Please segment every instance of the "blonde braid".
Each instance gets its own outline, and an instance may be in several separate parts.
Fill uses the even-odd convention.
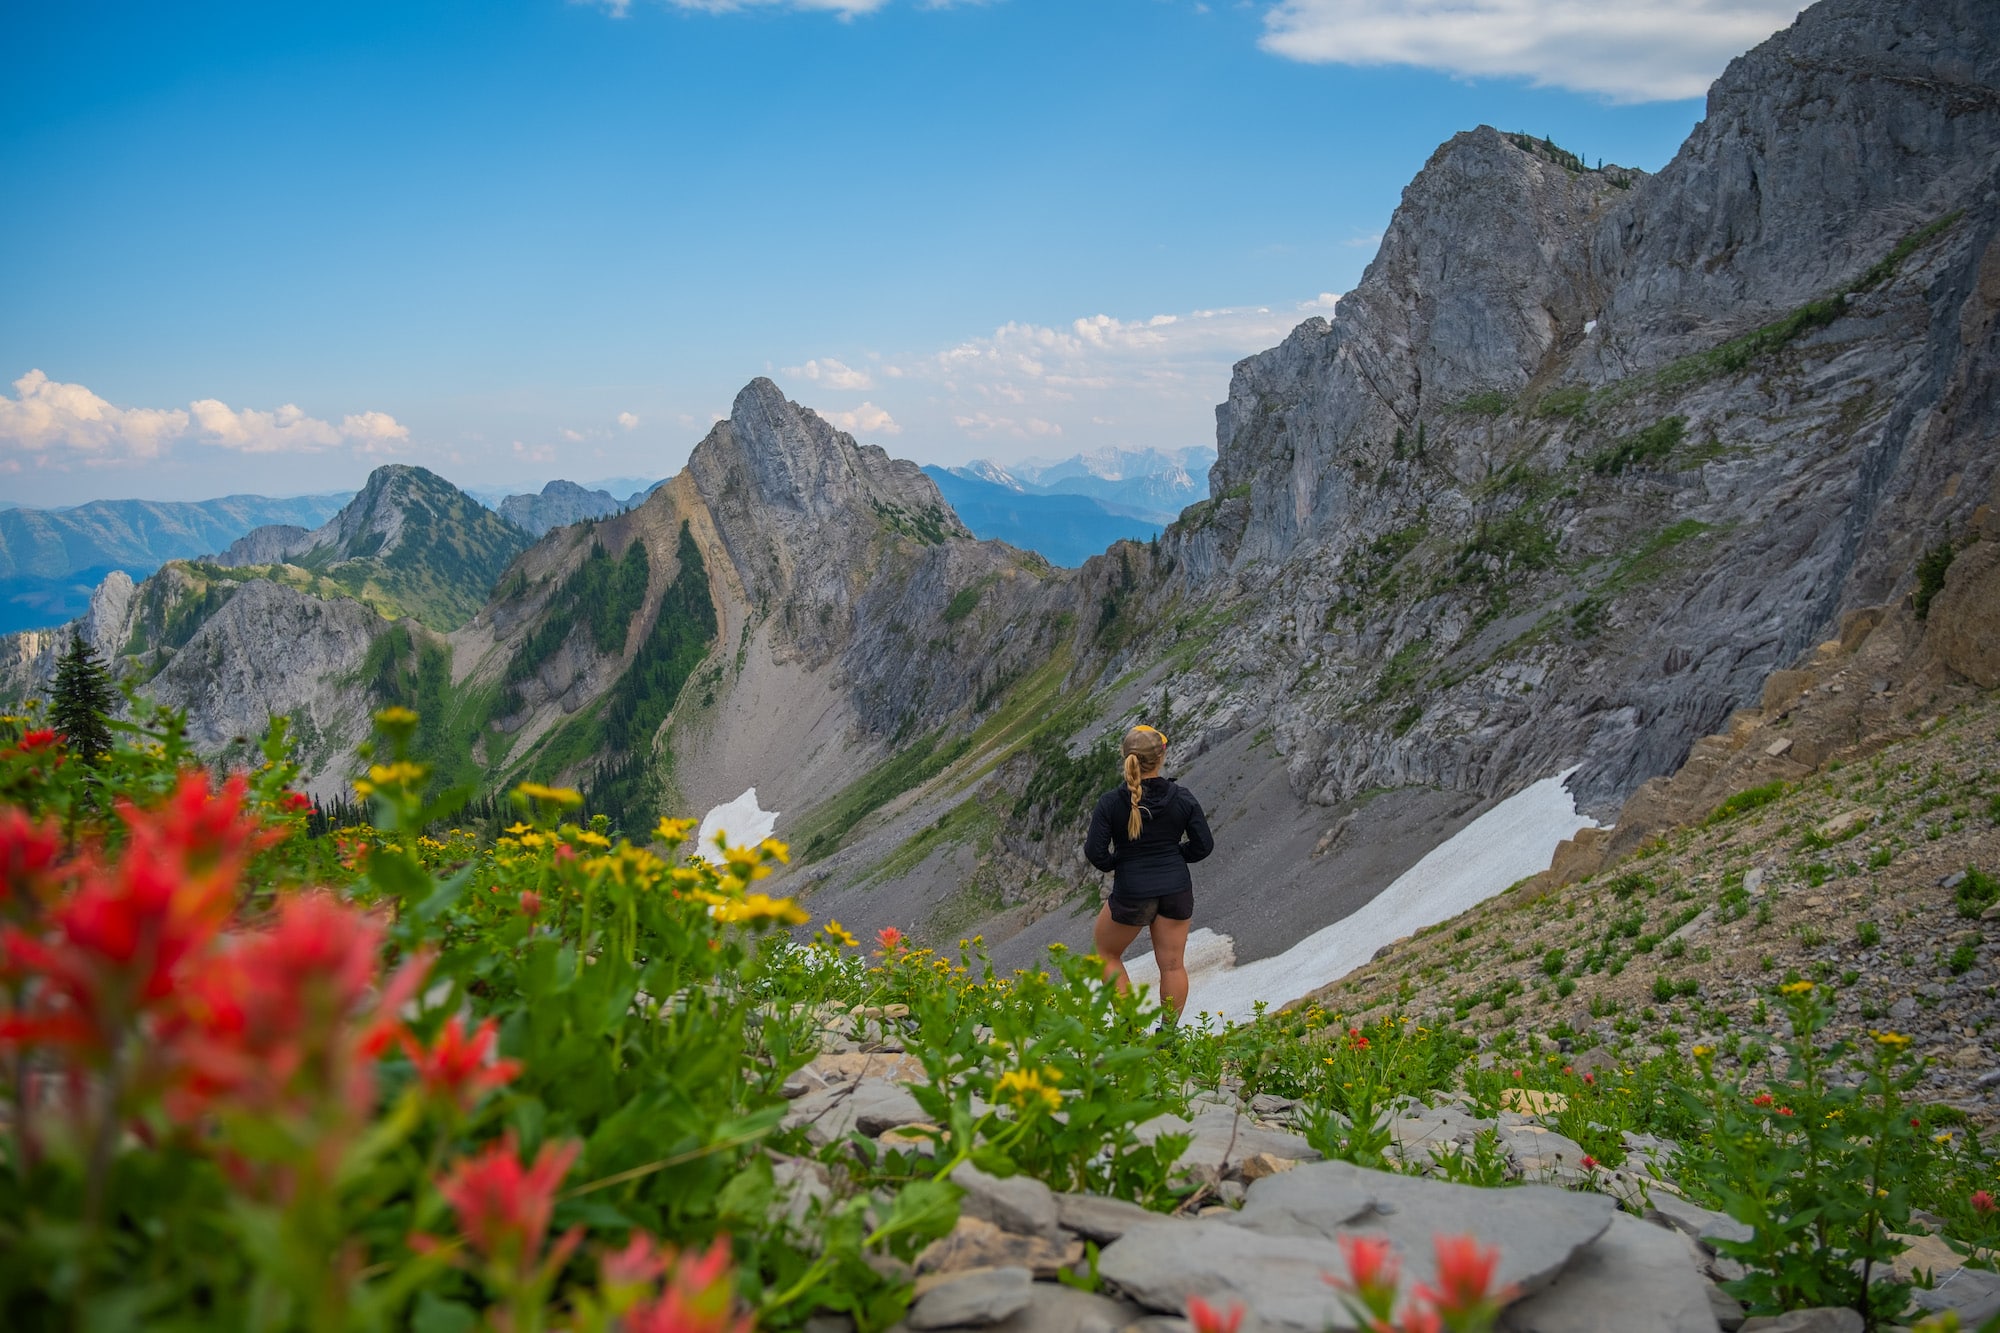
[[[1128,838],[1136,839],[1141,831],[1142,823],[1140,803],[1143,789],[1139,759],[1136,755],[1126,754],[1123,767],[1125,783],[1131,793],[1131,808],[1128,820]]]

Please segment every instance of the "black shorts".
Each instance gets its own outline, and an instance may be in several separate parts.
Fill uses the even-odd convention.
[[[1194,908],[1194,893],[1191,888],[1172,894],[1156,897],[1125,899],[1114,893],[1109,897],[1107,905],[1112,919],[1119,924],[1135,927],[1148,926],[1156,916],[1177,921],[1191,920]]]

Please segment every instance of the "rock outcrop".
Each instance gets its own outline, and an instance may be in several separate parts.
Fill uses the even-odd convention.
[[[1481,129],[1443,146],[1409,188],[1373,265],[1335,312],[1240,366],[1219,420],[1213,495],[1164,539],[1186,593],[1231,604],[1235,623],[1180,695],[1215,695],[1230,730],[1262,720],[1299,788],[1328,803],[1374,787],[1420,783],[1495,795],[1580,761],[1574,787],[1588,811],[1605,816],[1641,781],[1676,767],[1692,745],[1857,607],[1891,601],[1910,585],[1917,557],[1964,522],[1993,473],[2000,408],[1994,391],[2000,32],[1989,6],[1828,0],[1732,66],[1711,92],[1708,118],[1660,174],[1588,169],[1543,142]],[[1190,737],[1214,737],[1197,716],[1182,721]]]

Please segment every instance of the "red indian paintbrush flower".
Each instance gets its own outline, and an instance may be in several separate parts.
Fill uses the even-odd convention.
[[[619,1326],[626,1333],[747,1333],[752,1326],[749,1314],[736,1314],[729,1242],[718,1237],[705,1252],[697,1256],[677,1255],[668,1247],[653,1248],[652,1238],[637,1234],[626,1251],[605,1261],[605,1279],[608,1287],[617,1281],[650,1283],[660,1272],[667,1275],[666,1285],[656,1298],[635,1304],[620,1317]],[[642,1266],[635,1259],[643,1245],[647,1252]]]
[[[40,888],[51,876],[61,849],[60,829],[52,818],[37,825],[22,809],[9,808],[0,812],[0,902],[12,897],[24,898],[38,896]]]
[[[1337,1238],[1348,1270],[1348,1278],[1343,1280],[1326,1275],[1324,1279],[1346,1295],[1348,1306],[1368,1333],[1389,1333],[1394,1327],[1390,1321],[1397,1299],[1401,1266],[1394,1252],[1393,1243],[1382,1237],[1343,1234]]]
[[[1514,1294],[1512,1287],[1496,1291],[1491,1289],[1500,1254],[1498,1248],[1483,1248],[1474,1236],[1439,1236],[1434,1237],[1438,1276],[1436,1288],[1420,1286],[1417,1295],[1432,1306],[1448,1330],[1483,1330],[1491,1327],[1500,1310]]]
[[[1233,1303],[1225,1310],[1212,1306],[1200,1296],[1190,1296],[1187,1302],[1187,1317],[1195,1333],[1237,1333],[1245,1314],[1242,1304]]]
[[[534,1269],[540,1255],[552,1215],[555,1193],[581,1149],[579,1142],[545,1143],[532,1164],[523,1165],[512,1129],[478,1155],[458,1160],[437,1187],[456,1213],[462,1230],[471,1246],[489,1261],[513,1266],[524,1272]],[[574,1231],[559,1240],[551,1257],[565,1256],[581,1236]]]
[[[1983,1189],[1972,1192],[1969,1202],[1974,1211],[1982,1215],[1992,1215],[1996,1210],[1996,1202],[1992,1193]]]
[[[377,995],[375,987],[384,928],[378,920],[326,893],[308,893],[280,899],[272,928],[236,937],[187,982],[161,1033],[184,1066],[174,1109],[197,1114],[209,1099],[221,1098],[240,1108],[262,1111],[305,1110],[333,1099],[353,1114],[366,1114],[374,1100],[373,1062],[400,1029],[396,1011],[415,993],[429,960],[414,958]]]
[[[519,1074],[522,1066],[519,1061],[495,1059],[494,1052],[497,1024],[489,1017],[468,1038],[462,1017],[455,1015],[450,1018],[428,1050],[406,1032],[402,1034],[402,1045],[414,1064],[426,1094],[468,1112],[484,1092],[504,1086]]]
[[[877,936],[880,947],[880,952],[887,954],[899,952],[903,944],[904,936],[900,929],[893,926],[885,926],[879,930]]]
[[[106,864],[98,850],[87,850],[72,867],[73,887],[48,912],[51,932],[38,938],[16,930],[0,939],[0,954],[11,964],[39,976],[33,1008],[12,1024],[15,1039],[66,1045],[99,1055],[117,1046],[126,1028],[173,993],[182,964],[213,942],[234,907],[237,881],[250,854],[268,840],[242,806],[248,785],[240,775],[212,793],[205,771],[185,773],[173,795],[160,807],[143,811],[123,801],[117,811],[130,830],[129,842],[115,862]]]

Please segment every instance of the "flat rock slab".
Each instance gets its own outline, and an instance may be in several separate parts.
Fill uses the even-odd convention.
[[[1034,1281],[1033,1274],[1025,1267],[972,1269],[926,1290],[912,1305],[904,1320],[911,1329],[983,1328],[996,1324],[1024,1310],[1030,1303]]]
[[[1060,1194],[1055,1197],[1060,1227],[1101,1244],[1117,1240],[1131,1226],[1162,1220],[1160,1215],[1128,1201],[1102,1196],[1079,1194]]]
[[[1332,1240],[1258,1233],[1218,1218],[1187,1221],[1154,1221],[1135,1226],[1101,1252],[1098,1272],[1110,1286],[1151,1311],[1179,1315],[1192,1295],[1220,1305],[1239,1302],[1250,1312],[1250,1328],[1295,1333],[1353,1332],[1357,1327],[1324,1277],[1346,1273],[1340,1250]]]
[[[926,1122],[925,1112],[903,1085],[883,1079],[863,1078],[852,1084],[834,1086],[796,1099],[781,1123],[784,1128],[805,1127],[808,1140],[818,1146],[837,1141],[854,1132],[873,1137],[896,1127]]]
[[[2000,1273],[1962,1267],[1949,1275],[1939,1277],[1935,1289],[1913,1291],[1912,1296],[1918,1306],[1927,1311],[1956,1310],[1964,1329],[1979,1329],[1989,1319],[2000,1314]]]
[[[1596,1333],[1614,1328],[1621,1333],[1718,1333],[1719,1327],[1708,1296],[1709,1284],[1699,1274],[1692,1241],[1677,1232],[1617,1212],[1602,1235],[1578,1252],[1547,1287],[1507,1308],[1501,1322],[1502,1333]]]
[[[1313,1237],[1330,1243],[1343,1232],[1383,1236],[1393,1241],[1402,1260],[1405,1287],[1414,1282],[1435,1283],[1434,1236],[1468,1234],[1501,1252],[1495,1281],[1529,1295],[1552,1280],[1576,1252],[1604,1233],[1617,1206],[1609,1197],[1536,1186],[1491,1190],[1369,1170],[1342,1161],[1309,1164],[1254,1183],[1231,1225],[1269,1237]],[[1329,1271],[1345,1278],[1345,1263],[1336,1263]]]

